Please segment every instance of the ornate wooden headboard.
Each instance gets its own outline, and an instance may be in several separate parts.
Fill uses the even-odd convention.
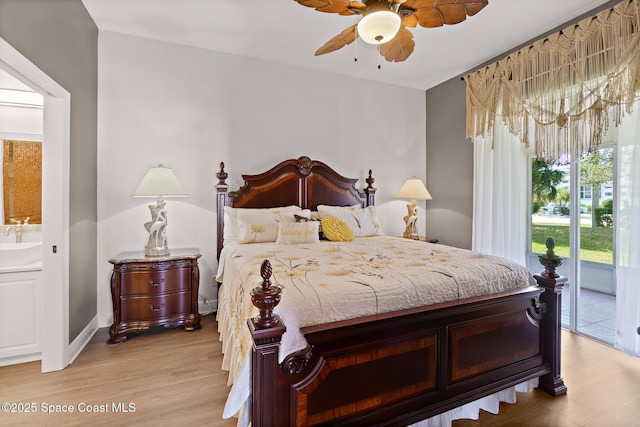
[[[297,205],[304,209],[314,210],[321,204],[339,206],[347,206],[359,204],[364,207],[374,205],[375,188],[371,170],[366,180],[367,186],[361,191],[355,188],[358,178],[347,178],[337,173],[325,163],[303,156],[296,159],[291,159],[281,162],[264,173],[253,175],[242,175],[245,184],[236,191],[228,192],[228,186],[226,182],[228,175],[224,168],[224,163],[220,163],[220,171],[216,174],[219,181],[216,186],[217,192],[217,253],[219,258],[223,243],[224,217],[224,206],[248,208],[262,208]]]

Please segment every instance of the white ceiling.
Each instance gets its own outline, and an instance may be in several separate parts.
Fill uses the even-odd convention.
[[[357,50],[354,43],[335,52],[316,57],[313,53],[332,37],[356,22],[359,18],[319,12],[289,0],[82,0],[99,29],[187,45],[260,59],[292,66],[323,71],[425,90],[486,62],[603,4],[609,0],[489,0],[489,4],[476,15],[457,25],[434,28],[412,28],[416,44],[413,54],[405,62],[393,63],[381,60],[382,68],[378,69],[379,59],[375,47],[358,40],[357,47],[358,62],[353,61]]]

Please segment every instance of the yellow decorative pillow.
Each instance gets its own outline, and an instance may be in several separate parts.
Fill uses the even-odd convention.
[[[336,217],[331,215],[327,215],[322,218],[321,222],[323,233],[328,240],[335,241],[342,241],[349,242],[354,240],[355,236],[353,232],[345,222],[340,219]]]
[[[340,206],[318,205],[317,209],[321,217],[328,215],[334,216],[345,222],[351,229],[354,233],[355,237],[366,237],[380,235],[384,234],[376,216],[375,206],[371,206],[364,208],[359,205],[347,206]]]

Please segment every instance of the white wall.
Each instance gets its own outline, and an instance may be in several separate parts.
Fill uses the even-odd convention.
[[[198,247],[202,253],[200,295],[215,300],[216,236],[215,174],[223,160],[232,191],[242,185],[241,173],[260,173],[282,160],[306,155],[329,164],[343,175],[360,178],[362,188],[369,169],[373,170],[379,216],[386,234],[401,235],[404,228],[405,203],[394,198],[405,179],[414,175],[425,179],[425,92],[284,66],[237,56],[101,31],[99,37],[98,146],[98,310],[101,326],[110,324],[112,311],[109,282],[111,270],[108,260],[122,251],[141,250],[146,243],[147,233],[142,224],[151,218],[147,206],[152,200],[132,198],[131,194],[148,168],[161,163],[172,168],[189,194],[188,198],[167,200],[169,223],[167,231],[169,247]]]
[[[7,106],[0,106],[0,130],[3,134],[14,133],[21,135],[26,135],[22,137],[32,138],[37,137],[42,139],[42,109]],[[10,135],[5,137],[9,139]]]

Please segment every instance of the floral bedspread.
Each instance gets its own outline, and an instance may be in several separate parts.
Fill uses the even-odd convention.
[[[261,285],[260,266],[264,259],[269,259],[273,269],[272,284],[282,288],[282,298],[275,311],[283,320],[287,328],[282,340],[279,358],[281,362],[286,355],[305,347],[306,343],[298,328],[307,326],[504,291],[534,285],[535,281],[528,270],[520,265],[502,258],[484,255],[464,249],[387,236],[357,238],[354,242],[338,242],[322,241],[318,243],[291,245],[280,245],[273,243],[246,244],[225,248],[221,256],[217,280],[222,283],[218,303],[218,323],[224,352],[223,369],[229,370],[229,383],[236,386],[242,371],[251,351],[252,342],[245,320],[258,314],[250,299],[250,290]],[[238,407],[234,403],[226,412],[233,415]]]

